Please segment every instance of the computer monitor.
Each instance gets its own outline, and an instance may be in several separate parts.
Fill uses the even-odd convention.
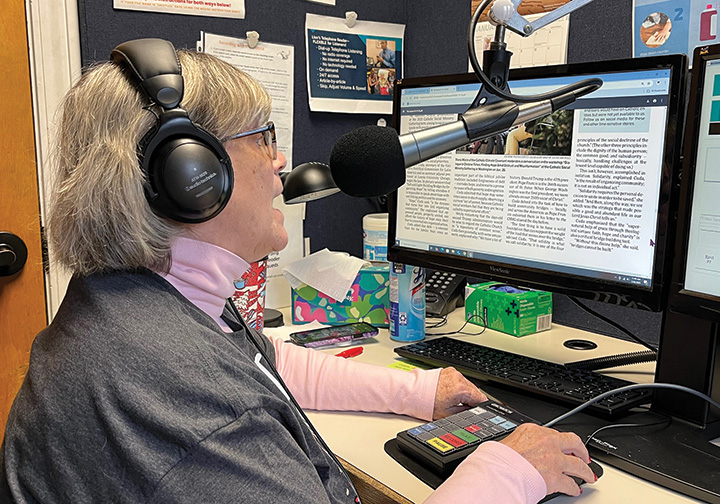
[[[664,312],[654,382],[682,385],[720,400],[720,268],[720,208],[717,203],[720,192],[720,45],[695,49],[684,137],[684,151],[673,263],[667,306]],[[686,392],[656,389],[652,403],[652,411],[669,416],[672,421],[666,425],[640,429],[634,434],[630,432],[601,433],[599,442],[593,445],[603,453],[598,458],[654,482],[706,502],[720,503],[720,413],[710,407],[709,403]]]
[[[654,310],[661,309],[669,281],[668,253],[673,242],[672,229],[668,224],[676,203],[673,193],[673,170],[677,168],[680,153],[679,122],[683,112],[685,57],[669,56],[512,70],[508,81],[512,93],[522,95],[539,94],[585,78],[599,77],[605,82],[601,88],[552,115],[529,122],[501,136],[459,149],[407,169],[405,185],[389,196],[389,260],[418,265],[515,285]],[[480,87],[474,74],[403,79],[397,83],[394,98],[393,124],[401,134],[453,121],[470,106]],[[505,144],[503,154],[486,153],[493,145]]]
[[[668,307],[664,318],[656,376],[656,380],[682,384],[712,396],[716,399],[720,398],[720,358],[718,326],[720,322],[720,207],[717,202],[720,195],[720,45],[697,48],[694,56],[684,140],[684,154],[674,262]],[[656,399],[654,406],[702,426],[718,422],[720,414],[710,409],[708,403],[699,399],[673,393],[661,393]]]

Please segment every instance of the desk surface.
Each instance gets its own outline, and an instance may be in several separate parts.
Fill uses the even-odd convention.
[[[329,446],[339,457],[414,503],[421,503],[433,491],[384,452],[384,443],[401,431],[419,425],[422,421],[407,416],[373,413],[308,411],[308,416]],[[469,341],[554,362],[562,363],[645,349],[639,344],[556,325],[551,330],[518,338],[487,329],[481,336],[461,336]],[[584,494],[577,498],[562,496],[552,500],[553,504],[580,503],[586,504],[630,502],[650,502],[660,504],[701,502],[652,484],[603,463],[604,475],[596,484],[584,486]],[[364,344],[364,352],[354,360],[385,366],[399,359],[392,349],[403,344],[390,340],[387,330],[381,330],[375,341]],[[611,375],[641,383],[652,382],[654,377],[654,363],[643,363],[604,372]],[[463,323],[463,309],[450,314],[447,326],[427,332],[428,338],[433,333],[444,333],[459,329]],[[599,346],[592,350],[572,350],[563,346],[563,341],[580,338],[592,340]],[[285,338],[290,333],[303,326],[286,326],[279,328],[266,328],[265,333]],[[292,320],[288,308],[283,311],[286,324]],[[477,332],[479,327],[469,326],[464,331]],[[339,350],[334,348],[324,351],[336,354]]]

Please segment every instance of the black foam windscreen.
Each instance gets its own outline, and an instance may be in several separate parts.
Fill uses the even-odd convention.
[[[392,192],[405,183],[405,160],[397,132],[390,127],[365,126],[345,134],[338,139],[331,152],[330,161],[331,173],[336,184],[344,192],[352,196],[365,197],[381,196]]]

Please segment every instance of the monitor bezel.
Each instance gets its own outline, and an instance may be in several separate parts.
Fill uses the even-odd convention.
[[[680,188],[676,247],[674,255],[674,266],[669,298],[669,308],[676,312],[715,322],[720,322],[720,296],[714,296],[686,289],[684,283],[685,279],[690,231],[691,210],[693,201],[697,166],[696,154],[699,140],[698,131],[701,120],[703,94],[700,88],[700,83],[705,81],[707,61],[720,60],[720,44],[709,46],[702,46],[695,49],[693,57],[693,67],[690,74],[687,116],[684,137],[684,147]]]
[[[671,69],[665,147],[662,166],[663,187],[660,194],[658,221],[660,226],[657,235],[652,287],[648,288],[609,281],[604,279],[575,276],[552,271],[476,259],[458,258],[429,251],[423,251],[396,246],[395,241],[396,234],[397,190],[388,196],[389,221],[388,232],[388,260],[448,271],[476,278],[506,282],[523,287],[545,290],[625,306],[657,311],[665,308],[671,273],[671,253],[674,246],[674,226],[670,225],[677,208],[678,169],[680,162],[682,129],[684,118],[685,78],[687,71],[687,59],[685,55],[676,54],[643,58],[603,61],[517,69],[510,70],[510,80],[541,78],[569,75],[587,75],[634,70],[650,70],[666,68]],[[403,89],[456,83],[460,84],[478,82],[477,77],[471,73],[401,79],[397,81],[393,99],[392,125],[399,133],[400,119],[400,100]]]

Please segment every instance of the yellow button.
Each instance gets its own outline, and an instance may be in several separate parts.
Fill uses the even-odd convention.
[[[442,452],[447,452],[453,450],[453,446],[437,437],[425,441],[436,449]]]

